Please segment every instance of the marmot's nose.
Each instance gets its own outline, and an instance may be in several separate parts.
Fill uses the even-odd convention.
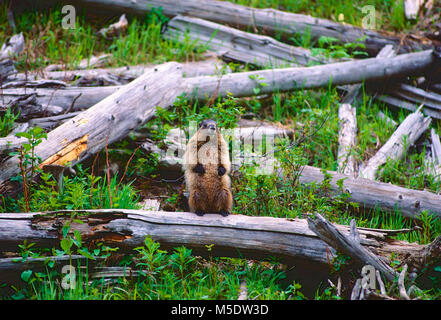
[[[214,130],[216,129],[214,125],[210,125],[209,128],[209,129],[213,131]]]

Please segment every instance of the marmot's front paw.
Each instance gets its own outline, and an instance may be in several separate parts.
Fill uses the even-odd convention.
[[[197,210],[195,211],[196,215],[201,216],[203,216],[205,214],[204,211],[200,210]]]
[[[230,213],[226,210],[221,210],[219,213],[224,217],[228,216]]]
[[[219,166],[218,169],[218,174],[219,176],[223,176],[226,172],[226,171],[225,167],[221,166]]]
[[[203,166],[204,165],[198,164],[193,168],[193,170],[195,173],[204,174],[205,172],[205,170]]]

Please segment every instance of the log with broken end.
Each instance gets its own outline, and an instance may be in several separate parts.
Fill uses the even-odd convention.
[[[339,143],[337,159],[338,163],[338,171],[349,176],[355,177],[357,174],[357,164],[356,160],[354,156],[354,152],[357,144],[357,126],[356,109],[349,104],[340,104],[340,106],[338,114],[340,127],[339,132],[339,137],[338,141]]]
[[[166,31],[164,34],[165,38],[180,41],[186,41],[190,40],[195,41],[201,46],[207,46],[225,59],[247,63],[265,67],[298,66],[312,64],[328,63],[332,60],[324,57],[314,56],[309,49],[298,47],[294,47],[278,41],[270,37],[246,32],[223,25],[197,18],[186,16],[176,16],[168,22]]]
[[[355,220],[351,220],[351,231],[349,235],[342,233],[332,224],[319,214],[317,213],[314,220],[310,217],[307,218],[309,228],[315,232],[321,239],[338,251],[346,254],[362,263],[362,265],[370,265],[385,275],[388,280],[394,280],[396,273],[392,268],[370,251],[361,245],[360,241],[360,237],[356,228]]]
[[[406,118],[388,140],[373,157],[369,159],[364,167],[360,171],[360,176],[371,180],[375,179],[379,168],[389,160],[401,159],[405,154],[409,147],[413,145],[424,132],[428,129],[431,122],[431,117],[426,117],[418,110]]]
[[[338,171],[347,175],[355,177],[358,175],[358,164],[353,153],[356,147],[357,141],[357,127],[356,108],[352,106],[354,100],[357,100],[362,84],[347,85],[348,91],[343,100],[341,105],[340,105],[338,114],[340,126],[339,133],[338,161]],[[390,58],[396,55],[392,45],[386,45],[378,54],[375,58]]]
[[[18,73],[10,76],[7,80],[12,82],[27,81],[51,80],[56,81],[74,82],[73,84],[77,86],[118,86],[127,84],[143,74],[144,72],[155,68],[157,66],[148,64],[144,65],[127,66],[115,68],[75,69],[77,70],[51,71],[42,71],[23,73]],[[220,60],[211,56],[206,59],[199,61],[182,63],[182,72],[184,77],[194,77],[204,75],[209,75],[220,74],[224,68],[229,73],[229,68]],[[44,95],[44,90],[41,94]]]

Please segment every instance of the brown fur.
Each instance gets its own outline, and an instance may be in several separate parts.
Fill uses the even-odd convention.
[[[231,190],[231,181],[229,175],[231,168],[231,163],[229,157],[228,145],[216,127],[216,134],[212,136],[207,136],[201,128],[189,141],[184,158],[184,165],[186,185],[189,193],[189,206],[191,212],[208,213],[226,213],[230,214],[232,210],[233,200]],[[199,164],[203,166],[205,173],[197,173],[192,170]],[[218,171],[219,165],[223,166],[226,171],[224,175],[219,176]]]

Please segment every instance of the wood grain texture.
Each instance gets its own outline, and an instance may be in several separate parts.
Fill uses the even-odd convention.
[[[406,118],[388,140],[378,151],[373,157],[369,159],[364,167],[360,171],[360,176],[372,180],[376,178],[377,172],[380,166],[384,165],[389,160],[394,160],[401,159],[405,154],[409,147],[413,145],[420,136],[429,128],[431,121],[431,117],[426,117],[418,110]]]
[[[163,35],[169,39],[181,41],[184,39],[188,40],[197,41],[199,46],[207,46],[213,51],[220,55],[223,59],[242,62],[267,67],[294,66],[299,66],[306,65],[311,63],[315,64],[328,63],[332,59],[321,58],[312,55],[311,51],[304,48],[291,46],[276,40],[270,37],[254,34],[205,20],[186,16],[176,16],[168,22],[166,31]]]
[[[207,214],[202,217],[186,212],[167,212],[115,209],[105,209],[101,210],[91,210],[77,211],[76,219],[82,220],[83,224],[71,223],[71,231],[78,230],[82,235],[82,242],[98,241],[117,246],[124,250],[143,245],[146,235],[159,242],[164,249],[184,245],[193,250],[195,254],[208,255],[206,245],[214,245],[211,254],[215,256],[243,257],[250,259],[259,259],[266,258],[270,255],[279,257],[286,262],[304,261],[326,265],[335,252],[310,229],[305,219],[290,219],[236,215],[225,217],[215,214]],[[58,246],[62,231],[62,226],[71,216],[72,211],[56,211],[58,212],[24,214],[12,213],[0,214],[0,247],[6,251],[14,251],[25,238],[40,245]],[[360,244],[387,258],[392,249],[398,258],[424,251],[424,246],[389,239],[388,231],[363,229],[359,230]],[[336,229],[347,235],[350,230],[349,226],[335,225]]]

